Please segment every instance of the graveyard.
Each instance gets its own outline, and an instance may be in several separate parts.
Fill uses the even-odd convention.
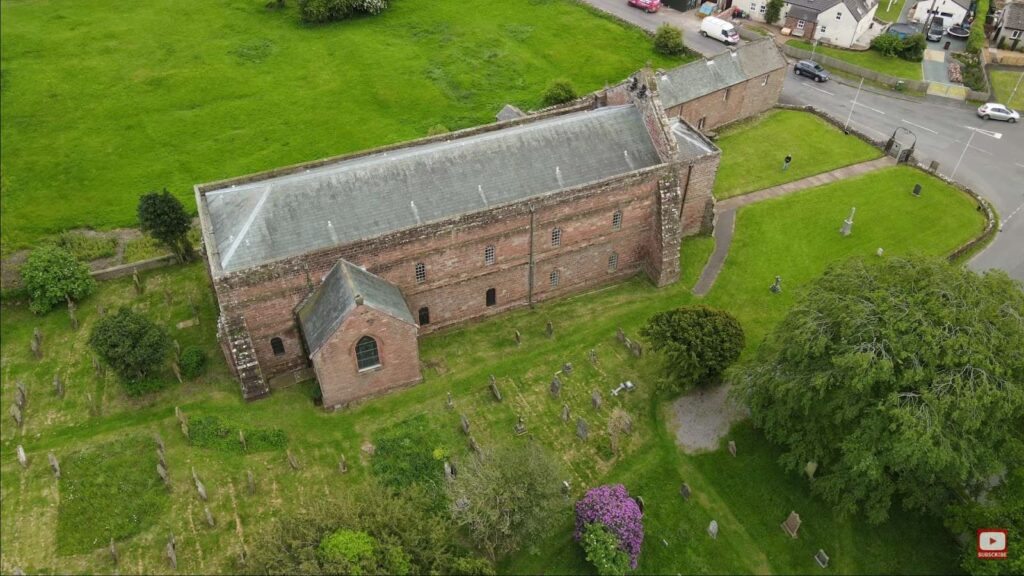
[[[834,261],[853,255],[947,254],[979,233],[985,221],[969,197],[936,179],[907,167],[894,167],[740,208],[726,265],[708,295],[698,299],[690,291],[714,247],[711,237],[688,237],[681,247],[682,281],[657,290],[642,278],[428,336],[421,343],[424,383],[329,414],[313,405],[317,385],[309,381],[278,390],[266,400],[244,404],[215,342],[216,310],[202,263],[193,263],[102,283],[97,293],[77,306],[74,328],[65,308],[37,317],[23,308],[5,307],[1,325],[4,406],[18,404],[18,418],[5,414],[2,423],[2,570],[77,572],[202,573],[241,570],[251,539],[270,519],[373,480],[391,487],[419,483],[443,498],[446,460],[459,466],[479,452],[512,443],[534,443],[555,452],[565,464],[566,505],[548,537],[498,561],[499,573],[592,573],[573,535],[571,503],[592,486],[619,481],[644,501],[645,536],[638,573],[788,573],[817,571],[815,555],[823,551],[830,571],[842,573],[948,573],[958,570],[956,544],[940,520],[903,512],[878,527],[859,517],[840,517],[809,493],[807,477],[784,472],[777,463],[779,451],[745,421],[734,425],[715,450],[686,455],[676,444],[670,400],[655,390],[663,374],[657,357],[645,349],[638,330],[653,313],[697,302],[728,310],[743,323],[749,355],[793,303],[801,288]],[[211,358],[205,375],[179,383],[170,365],[158,376],[174,383],[165,390],[133,398],[126,395],[113,374],[93,362],[87,342],[90,327],[104,314],[127,304],[169,329],[179,348],[198,346]],[[858,208],[851,236],[838,234],[852,207]],[[917,182],[924,188],[920,198],[909,193]],[[768,290],[778,275],[780,291]]]

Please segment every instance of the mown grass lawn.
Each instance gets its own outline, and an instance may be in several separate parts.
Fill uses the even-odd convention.
[[[723,199],[807,177],[816,174],[880,157],[880,151],[856,137],[847,135],[813,114],[787,110],[774,110],[763,115],[726,129],[719,136],[716,143],[722,150],[722,158],[714,189],[715,198]],[[788,170],[782,171],[783,160],[788,153],[794,158]]]
[[[374,460],[360,449],[366,442],[381,442],[399,423],[422,429],[418,467],[438,450],[459,459],[470,457],[458,423],[461,412],[470,418],[474,436],[485,449],[501,443],[534,441],[562,456],[576,498],[589,486],[619,481],[647,501],[645,542],[639,569],[646,573],[793,573],[816,571],[810,554],[822,547],[833,557],[832,571],[847,573],[944,573],[956,571],[956,545],[938,520],[901,512],[878,528],[859,518],[836,518],[827,505],[809,496],[806,481],[777,467],[777,452],[757,431],[742,423],[730,433],[741,449],[736,460],[723,451],[686,456],[672,443],[667,400],[653,391],[662,374],[656,358],[634,359],[613,337],[617,327],[634,336],[652,313],[699,300],[689,292],[713,246],[709,237],[687,238],[682,247],[682,281],[658,290],[643,278],[423,338],[424,384],[332,414],[314,408],[312,382],[280,390],[267,399],[246,405],[227,371],[215,341],[216,312],[201,263],[144,274],[146,293],[136,296],[129,278],[102,284],[100,292],[79,306],[80,331],[72,332],[62,311],[35,318],[23,308],[6,307],[0,320],[2,398],[9,403],[19,378],[29,386],[25,428],[18,432],[9,416],[0,421],[2,484],[0,545],[6,566],[16,563],[27,571],[93,572],[113,569],[104,549],[65,557],[57,554],[58,501],[68,476],[56,483],[44,463],[50,449],[60,458],[129,435],[163,434],[173,486],[168,507],[134,536],[117,541],[123,560],[135,573],[165,570],[163,547],[169,532],[177,537],[181,573],[232,571],[248,537],[268,520],[374,477]],[[980,218],[969,199],[940,181],[902,166],[747,207],[739,213],[733,248],[716,286],[703,301],[735,313],[747,331],[748,351],[753,351],[807,283],[835,260],[854,255],[871,256],[879,245],[890,255],[915,251],[942,255],[980,231]],[[142,399],[127,399],[112,376],[94,376],[86,341],[100,304],[109,309],[127,303],[168,327],[182,346],[201,345],[211,356],[211,370],[202,378]],[[571,500],[552,524],[552,535],[499,564],[505,573],[591,573],[571,535]],[[281,431],[302,468],[290,469],[281,446],[246,454],[220,442],[189,444],[177,428],[175,405],[195,420],[214,417],[229,426]],[[616,407],[632,415],[637,428],[616,453],[610,447],[607,416]],[[193,466],[206,485],[217,526],[208,528],[190,479]],[[585,443],[558,417],[563,402],[588,422],[591,437]],[[557,401],[547,392],[551,376],[567,361],[575,365]],[[804,518],[800,541],[792,541],[777,526],[794,509]],[[34,326],[43,331],[44,359],[32,360],[28,344]],[[178,329],[174,324],[190,317],[188,293],[200,307],[200,326]],[[842,238],[837,229],[854,204],[858,210],[853,236]],[[34,464],[22,473],[13,454],[15,444],[24,444]],[[625,378],[639,384],[635,392],[614,398],[607,391]],[[59,369],[67,386],[66,398],[53,396],[50,382]],[[506,400],[495,403],[486,384],[494,374]],[[719,540],[710,542],[704,531],[712,518],[721,524]],[[693,487],[694,497],[684,504],[676,491],[683,480]],[[606,404],[599,412],[590,407],[590,394],[601,389]],[[783,276],[783,294],[774,295],[767,289],[776,274]],[[522,414],[530,434],[514,437],[513,424]],[[256,475],[256,496],[247,495],[246,471]],[[925,187],[921,198],[910,196],[909,187],[919,180]],[[350,464],[348,475],[336,472],[342,453]],[[554,322],[555,339],[543,336],[547,320]],[[454,395],[456,410],[443,408],[448,391]],[[591,348],[599,354],[597,366],[586,360]],[[524,343],[517,348],[512,336],[519,329]]]
[[[858,66],[895,77],[919,80],[923,78],[920,62],[913,62],[893,56],[885,56],[874,50],[867,50],[861,51],[836,48],[820,45],[815,49],[810,43],[800,40],[792,39],[787,41],[787,45],[793,46],[804,50],[811,51],[842,60]]]
[[[906,0],[880,0],[875,16],[880,20],[887,22],[897,22]]]
[[[1024,109],[1024,81],[1014,95],[1012,101],[1007,101],[1013,92],[1014,88],[1021,79],[1023,73],[998,70],[992,70],[989,74],[998,101],[1016,110]]]
[[[540,107],[542,90],[555,78],[567,78],[583,94],[624,78],[650,60],[654,66],[671,67],[685,61],[657,56],[647,35],[568,0],[528,0],[444,2],[397,1],[384,14],[320,27],[301,26],[294,1],[284,11],[268,11],[265,0],[192,0],[121,3],[108,0],[60,2],[23,0],[0,3],[2,65],[0,141],[2,172],[2,237],[4,253],[34,243],[40,236],[73,227],[134,226],[137,196],[166,186],[191,208],[194,184],[424,136],[437,124],[453,130],[489,122],[506,102],[528,109]]]

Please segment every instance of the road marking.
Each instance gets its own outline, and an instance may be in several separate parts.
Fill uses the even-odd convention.
[[[1002,222],[1000,226],[1000,230],[1002,230],[1002,226],[1017,214],[1024,207],[1024,203],[1019,206],[1005,218]]]
[[[902,123],[903,122],[910,125],[927,131],[937,135],[939,133],[936,131],[931,129],[915,123],[909,121],[905,119],[902,119]]]
[[[1018,163],[1015,162],[1014,164],[1019,167],[1024,168],[1024,164]]]
[[[818,91],[826,94],[831,96],[835,96],[835,94],[826,90],[817,87],[809,84],[810,83],[805,83],[805,86],[809,87]]]
[[[854,105],[863,107],[873,111],[881,115],[885,115],[886,113],[880,110],[871,107],[859,102],[855,102],[852,100],[848,101],[854,104]]]
[[[963,127],[993,138],[998,139],[1002,139],[1002,133],[995,132],[977,128],[968,126]]]

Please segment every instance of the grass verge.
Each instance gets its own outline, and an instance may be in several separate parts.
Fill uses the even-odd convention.
[[[919,80],[923,78],[920,62],[913,62],[893,56],[885,56],[874,50],[857,51],[843,49],[820,45],[815,48],[809,43],[801,40],[792,39],[787,41],[787,45],[821,54],[881,73],[900,78]]]

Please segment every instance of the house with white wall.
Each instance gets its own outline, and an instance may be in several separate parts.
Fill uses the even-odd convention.
[[[966,19],[971,6],[971,0],[920,0],[915,5],[912,11],[911,21],[924,24],[928,19],[930,14],[941,16],[944,20],[944,25],[947,27],[960,24]]]
[[[790,0],[784,4],[778,24],[789,29],[792,36],[811,41],[816,39],[824,43],[846,48],[859,44],[858,40],[874,25],[873,19],[877,6],[877,0]],[[768,0],[739,0],[733,5],[749,11],[753,20],[763,21]]]

